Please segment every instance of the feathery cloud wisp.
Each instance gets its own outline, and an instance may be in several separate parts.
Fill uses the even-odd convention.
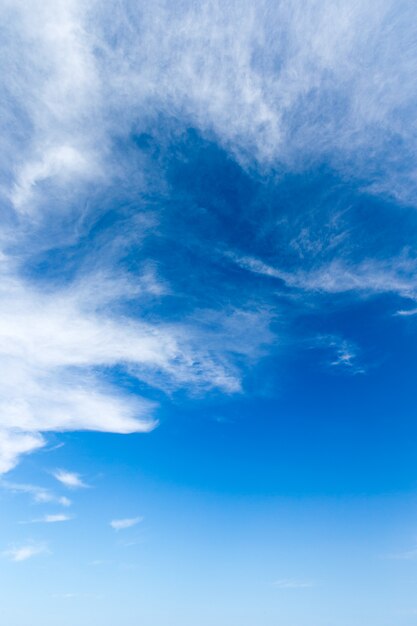
[[[54,478],[66,487],[71,489],[86,488],[88,485],[84,482],[79,474],[74,472],[70,472],[62,469],[60,469],[53,473]]]
[[[113,529],[117,531],[127,529],[132,527],[143,521],[143,517],[138,516],[140,517],[131,518],[117,519],[110,521],[110,525]]]
[[[54,503],[66,507],[71,506],[71,500],[65,496],[58,496],[48,489],[35,485],[20,483],[15,483],[4,480],[0,480],[0,487],[1,487],[13,493],[21,493],[30,495],[35,503],[41,504]]]
[[[21,562],[46,552],[47,550],[45,545],[37,544],[29,544],[11,548],[3,553],[3,557],[4,556],[12,561],[17,562]]]
[[[59,522],[68,521],[72,519],[70,516],[63,514],[49,514],[44,516],[41,521],[45,523],[57,523]]]

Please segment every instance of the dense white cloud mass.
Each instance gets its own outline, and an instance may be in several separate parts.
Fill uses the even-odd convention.
[[[414,3],[386,1],[230,2],[102,2],[7,0],[2,3],[2,55],[9,61],[0,83],[4,95],[1,112],[3,145],[0,157],[4,217],[0,230],[1,261],[0,354],[0,473],[12,469],[21,455],[44,446],[47,431],[90,430],[122,433],[143,432],[155,427],[154,401],[122,392],[108,374],[117,367],[143,383],[167,391],[184,388],[193,393],[214,388],[230,393],[241,389],[241,362],[258,357],[263,343],[271,340],[269,311],[255,303],[195,311],[195,316],[172,321],[125,311],[122,304],[146,294],[158,299],[172,288],[152,271],[128,278],[116,273],[114,280],[102,272],[115,264],[128,236],[115,233],[113,247],[104,252],[91,246],[92,268],[80,263],[75,278],[49,282],[27,272],[36,253],[52,250],[61,242],[77,245],[86,233],[85,225],[99,218],[101,207],[89,206],[96,189],[103,187],[111,198],[131,180],[114,148],[116,138],[146,131],[150,118],[162,116],[180,117],[206,137],[213,138],[246,169],[298,171],[324,159],[344,177],[356,177],[370,193],[390,195],[411,204],[416,188],[415,70],[417,54],[413,39]],[[348,290],[391,291],[414,298],[414,286],[402,267],[384,267],[369,260],[351,269],[336,261],[308,273],[282,271],[252,257],[238,257],[235,262],[255,273],[282,279],[290,288],[335,293]],[[135,180],[135,198],[151,185],[149,172],[139,168]],[[146,229],[157,228],[158,218],[148,213]]]

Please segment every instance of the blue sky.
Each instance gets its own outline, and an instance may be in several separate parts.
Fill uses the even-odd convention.
[[[416,82],[415,5],[410,1],[176,2],[106,1],[1,2],[3,72],[1,77],[0,236],[0,618],[7,626],[167,625],[236,626],[411,626],[417,623],[417,431],[415,389],[417,342]]]

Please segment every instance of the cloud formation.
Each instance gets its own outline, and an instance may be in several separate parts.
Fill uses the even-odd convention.
[[[20,562],[25,561],[33,557],[41,554],[47,552],[46,546],[41,544],[35,544],[29,543],[29,544],[18,546],[11,548],[3,553],[3,556],[14,562]]]
[[[132,527],[136,525],[142,521],[144,519],[141,517],[135,517],[133,518],[129,518],[117,519],[110,521],[110,525],[114,530],[118,531],[127,529]]]
[[[50,490],[36,485],[17,483],[9,482],[11,481],[1,480],[0,486],[13,493],[21,493],[30,495],[35,503],[42,504],[47,504],[51,503],[58,504],[65,507],[69,507],[71,504],[71,500],[65,496],[58,496]]]
[[[351,3],[348,9],[342,1],[277,3],[264,0],[258,3],[206,1],[198,6],[188,1],[175,8],[168,2],[117,2],[84,4],[76,0],[61,0],[58,5],[46,1],[40,10],[36,2],[4,3],[4,22],[7,28],[6,45],[15,65],[5,87],[15,107],[4,116],[9,147],[13,148],[15,177],[9,196],[17,210],[32,211],[45,184],[64,185],[104,176],[115,170],[109,151],[109,138],[117,127],[118,133],[128,131],[132,125],[145,127],[152,112],[180,115],[205,133],[214,133],[222,144],[243,160],[255,157],[260,163],[284,163],[296,169],[305,161],[327,159],[347,173],[358,175],[372,192],[390,193],[411,201],[416,181],[410,158],[416,151],[416,135],[410,123],[417,93],[412,77],[416,59],[412,21],[414,3],[385,0],[376,7],[372,0]],[[28,126],[24,142],[17,131],[24,120]],[[20,36],[16,44],[13,35],[17,28]],[[34,43],[38,54],[30,54]],[[374,159],[366,158],[371,150]]]
[[[216,239],[227,248],[224,223],[231,184],[225,184],[214,208],[201,195],[186,196],[167,165],[169,157],[188,162],[177,146],[191,127],[203,140],[219,147],[249,179],[276,182],[284,172],[298,173],[324,164],[343,180],[353,180],[362,193],[414,204],[417,179],[414,166],[417,144],[413,121],[417,92],[413,73],[417,61],[412,30],[414,3],[374,2],[267,2],[183,2],[180,6],[161,0],[152,3],[123,1],[86,4],[76,0],[38,2],[3,2],[4,53],[11,61],[0,85],[6,95],[0,115],[4,145],[0,158],[1,196],[5,209],[0,232],[0,473],[14,468],[21,456],[44,447],[48,432],[82,430],[121,433],[148,432],[157,425],[157,397],[183,390],[193,395],[214,390],[228,394],[241,391],[246,369],[264,354],[264,345],[276,341],[270,327],[275,315],[268,299],[219,281],[213,251],[204,236],[217,225]],[[276,279],[291,290],[316,294],[393,294],[416,300],[413,276],[416,264],[412,256],[351,260],[337,255],[339,238],[333,240],[334,255],[330,257],[302,230],[287,241],[287,249],[318,258],[307,267],[274,264],[251,249],[278,220],[277,210],[259,225],[259,206],[252,207],[245,192],[233,208],[241,218],[242,250],[229,253],[229,261],[255,275]],[[345,349],[333,364],[351,365],[352,357]],[[190,172],[185,187],[204,182]],[[179,227],[169,214],[185,216]],[[130,393],[135,383],[141,393]],[[197,228],[205,220],[206,232]]]
[[[29,521],[23,521],[19,523],[24,524],[39,524],[37,523],[45,524],[58,523],[62,522],[69,521],[74,518],[70,516],[62,513],[58,513],[56,514],[47,514],[40,518],[36,518]]]
[[[274,267],[265,263],[260,259],[252,257],[240,257],[233,253],[228,253],[227,257],[231,259],[241,268],[266,277],[275,278],[293,288],[318,294],[323,293],[336,294],[348,292],[355,292],[359,294],[371,294],[392,293],[404,298],[417,299],[417,290],[414,279],[417,263],[415,258],[397,258],[385,260],[368,259],[358,263],[349,263],[345,260],[336,258],[325,264],[309,269],[297,269],[292,272]],[[400,311],[400,315],[410,315],[414,311]]]
[[[54,478],[66,487],[71,489],[86,488],[87,486],[85,482],[84,482],[79,474],[74,472],[70,472],[62,469],[60,469],[53,473]]]
[[[5,472],[12,468],[21,454],[40,448],[45,442],[41,433],[50,431],[87,430],[122,433],[147,432],[155,427],[155,403],[139,396],[129,396],[104,380],[101,371],[121,365],[133,376],[161,388],[221,389],[229,393],[240,389],[239,374],[213,333],[189,324],[150,323],[98,310],[93,296],[86,305],[82,285],[79,290],[40,292],[8,276],[1,287],[5,297],[0,313],[1,376],[0,427],[0,471]],[[237,324],[246,324],[245,316],[235,313]],[[112,300],[117,307],[117,295]],[[243,343],[239,353],[246,349]],[[254,337],[253,345],[260,341]]]
[[[43,523],[58,523],[71,520],[72,518],[69,516],[65,514],[60,513],[58,514],[48,514],[43,517],[39,521]]]

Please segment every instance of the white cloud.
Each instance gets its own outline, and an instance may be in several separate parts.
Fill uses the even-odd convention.
[[[131,518],[117,519],[110,521],[110,525],[113,529],[117,531],[127,529],[132,527],[143,521],[143,517],[134,517],[136,518]]]
[[[60,469],[53,473],[56,480],[57,480],[66,487],[71,489],[86,488],[87,486],[78,473],[68,471]]]
[[[48,514],[41,518],[33,520],[33,523],[58,523],[68,521],[69,521],[73,518],[71,516],[64,514],[59,513],[57,514]]]
[[[4,473],[13,468],[20,457],[23,454],[34,451],[44,445],[44,440],[39,434],[35,433],[19,432],[19,428],[13,428],[2,431],[0,427],[0,473]]]
[[[344,341],[338,346],[336,346],[336,358],[329,365],[336,367],[341,367],[349,369],[355,373],[364,373],[364,369],[356,366],[357,355],[356,351],[352,349],[352,345]]]
[[[41,504],[50,503],[54,503],[66,507],[71,506],[71,500],[64,496],[58,496],[48,489],[35,485],[9,482],[9,481],[2,480],[0,483],[0,487],[5,489],[14,493],[21,493],[28,494],[33,497],[34,502]]]
[[[45,523],[55,523],[59,522],[68,521],[72,519],[70,516],[63,514],[49,514],[44,516],[41,521]]]
[[[228,252],[224,255],[233,261],[237,265],[243,269],[247,270],[256,274],[279,279],[287,283],[291,281],[291,274],[273,267],[254,257],[248,256],[240,256],[232,252]]]
[[[309,272],[301,272],[293,278],[293,284],[301,288],[319,292],[340,293],[351,291],[366,293],[394,293],[407,298],[413,298],[417,297],[417,291],[412,277],[417,263],[414,259],[393,259],[383,261],[366,260],[354,265],[350,265],[341,261],[337,260]]]
[[[46,552],[47,550],[45,545],[37,544],[33,544],[31,543],[29,544],[11,548],[3,553],[3,556],[15,562],[21,562]]]
[[[122,433],[147,432],[156,426],[153,414],[156,404],[136,396],[127,396],[108,383],[100,373],[100,369],[121,365],[132,375],[156,387],[170,389],[185,387],[194,390],[217,387],[229,393],[240,390],[239,372],[233,365],[220,338],[222,324],[234,322],[228,336],[231,351],[250,354],[266,335],[268,318],[264,313],[231,311],[220,317],[216,331],[201,330],[195,320],[182,324],[150,323],[115,315],[109,308],[120,299],[120,285],[112,286],[102,280],[103,292],[95,298],[95,291],[90,292],[90,301],[86,296],[86,287],[82,282],[63,290],[40,292],[6,272],[0,288],[4,296],[0,310],[0,471],[5,472],[13,467],[21,454],[35,450],[46,443],[42,434],[49,431],[90,430]],[[239,346],[239,335],[242,325],[252,329]],[[260,323],[252,325],[255,318]]]
[[[396,313],[396,315],[404,317],[413,316],[417,314],[417,308],[411,308],[413,309],[399,310]]]
[[[6,88],[15,107],[6,113],[9,120],[8,135],[13,155],[15,180],[8,194],[18,212],[33,213],[33,206],[42,206],[42,195],[39,190],[44,182],[68,188],[75,178],[78,182],[99,175],[99,159],[96,143],[102,135],[98,122],[96,105],[98,85],[93,56],[90,51],[92,44],[82,26],[84,17],[81,4],[75,0],[61,0],[39,4],[34,0],[28,2],[4,3],[4,23],[13,41],[13,33],[19,32],[19,43],[10,50],[14,63],[8,74]],[[29,121],[23,147],[15,133],[16,116],[23,111],[24,120]],[[36,56],[31,53],[32,45],[36,47]],[[94,110],[96,124],[91,123]]]
[[[109,383],[102,371],[120,365],[131,375],[155,387],[169,391],[184,387],[196,392],[217,387],[227,393],[239,391],[241,374],[233,363],[233,354],[243,354],[248,358],[256,356],[260,346],[269,336],[268,325],[270,317],[268,311],[244,311],[236,309],[221,313],[200,312],[189,321],[174,324],[156,321],[151,323],[127,317],[114,312],[121,297],[121,286],[118,282],[109,284],[100,273],[98,279],[103,288],[102,292],[89,291],[82,281],[60,290],[40,291],[5,271],[0,288],[3,295],[0,314],[0,473],[13,468],[22,454],[36,450],[45,444],[43,433],[55,431],[92,430],[121,433],[148,432],[157,425],[153,416],[156,404],[139,396],[128,396]],[[122,280],[122,291],[129,288]]]
[[[212,134],[243,161],[256,157],[262,165],[279,162],[297,170],[314,160],[326,160],[345,173],[367,179],[367,189],[374,193],[388,193],[411,201],[417,182],[417,174],[413,165],[417,139],[412,124],[417,91],[413,78],[416,61],[413,1],[398,3],[392,0],[354,2],[299,0],[290,3],[235,1],[207,0],[197,5],[186,1],[180,7],[164,1],[150,3],[129,1],[86,4],[76,0],[46,0],[41,4],[33,0],[5,4],[3,20],[10,36],[5,41],[8,57],[14,60],[4,86],[14,107],[5,111],[8,147],[13,149],[15,179],[9,194],[19,211],[41,206],[42,182],[47,180],[68,190],[74,181],[114,175],[117,165],[109,152],[110,136],[144,126],[151,113],[179,114],[204,133]],[[29,139],[23,141],[16,129],[24,118]]]
[[[413,2],[399,4],[391,0],[384,0],[377,5],[371,0],[352,3],[321,1],[279,3],[260,0],[255,6],[252,2],[208,0],[197,6],[187,2],[179,8],[167,2],[133,4],[126,2],[103,13],[101,7],[93,17],[100,26],[102,59],[97,65],[108,82],[108,95],[118,94],[115,107],[122,106],[136,114],[152,107],[168,114],[179,110],[197,128],[210,134],[214,132],[219,141],[242,160],[257,158],[262,164],[281,162],[297,170],[310,162],[325,159],[344,172],[370,179],[369,191],[387,193],[411,200],[417,179],[412,157],[416,149],[416,134],[410,130],[417,92],[413,77],[416,60]],[[115,41],[114,33],[126,25],[125,36]],[[374,159],[367,158],[370,150]]]
[[[136,288],[122,280],[106,280],[98,270],[61,288],[34,284],[21,278],[18,265],[23,256],[30,266],[30,245],[56,246],[56,236],[78,239],[67,231],[66,217],[82,221],[90,195],[83,193],[88,183],[111,185],[112,181],[126,179],[111,148],[113,139],[146,129],[151,115],[182,116],[185,124],[216,140],[244,164],[255,159],[262,168],[278,164],[294,170],[324,158],[344,175],[359,174],[372,193],[390,193],[405,200],[413,198],[417,183],[414,167],[417,139],[411,131],[417,93],[414,77],[416,57],[413,35],[413,2],[403,4],[400,15],[393,0],[346,3],[339,1],[275,3],[208,0],[202,3],[134,2],[85,3],[75,0],[7,2],[2,3],[2,22],[6,30],[4,56],[11,60],[0,87],[7,95],[0,117],[5,144],[0,159],[3,198],[14,215],[16,227],[0,231],[0,244],[9,247],[9,257],[1,251],[0,300],[0,473],[12,469],[23,454],[42,448],[50,431],[92,430],[121,433],[146,432],[155,427],[155,402],[125,393],[111,384],[111,370],[118,368],[158,389],[199,391],[217,388],[229,394],[240,390],[242,376],[236,363],[242,355],[254,359],[267,338],[267,311],[228,311],[216,318],[217,332],[209,332],[194,320],[176,324],[128,317],[117,308],[126,292],[164,294],[164,287],[149,272]],[[325,293],[392,291],[416,298],[416,290],[406,270],[367,261],[352,268],[338,260],[305,272],[286,272],[244,255],[237,262],[250,271],[283,280],[290,287]],[[37,244],[41,224],[46,243]]]
[[[320,348],[331,352],[332,356],[327,363],[328,366],[339,369],[345,372],[353,375],[360,374],[364,374],[366,371],[365,367],[360,363],[359,356],[360,352],[358,347],[353,342],[335,335],[318,335],[312,345],[312,347]]]
[[[417,269],[417,260],[410,258],[392,258],[382,261],[371,259],[364,260],[357,263],[349,263],[337,258],[331,261],[314,266],[307,270],[303,269],[295,269],[291,272],[282,270],[264,263],[255,257],[243,256],[228,252],[226,256],[243,269],[257,274],[282,280],[287,286],[305,291],[334,294],[348,292],[367,294],[393,293],[405,298],[417,299],[417,287],[415,283],[414,276]],[[406,311],[397,313],[402,315],[413,314]]]
[[[43,153],[39,161],[28,163],[23,166],[11,195],[12,202],[16,209],[21,210],[29,205],[29,201],[37,185],[43,181],[53,177],[63,177],[63,172],[69,177],[80,177],[84,176],[88,165],[84,156],[76,149],[68,145],[61,145]]]

